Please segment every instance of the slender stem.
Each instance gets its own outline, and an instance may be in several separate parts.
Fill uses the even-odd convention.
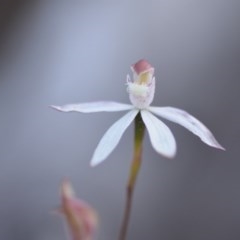
[[[142,120],[140,113],[136,116],[135,121],[135,126],[134,147],[134,153],[132,162],[130,170],[129,177],[126,190],[126,198],[124,214],[120,231],[119,240],[124,240],[126,239],[127,231],[129,223],[130,215],[131,211],[133,194],[136,181],[141,164],[142,146],[142,142],[144,135],[145,126]]]

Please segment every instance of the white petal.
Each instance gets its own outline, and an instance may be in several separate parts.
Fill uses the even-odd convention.
[[[108,157],[111,152],[112,152],[119,142],[122,136],[126,129],[134,119],[139,111],[140,110],[133,109],[135,110],[130,111],[111,126],[104,135],[100,141],[93,155],[91,162],[91,166],[95,166],[100,163]]]
[[[114,112],[128,110],[135,108],[133,106],[129,104],[125,104],[116,102],[105,101],[101,101],[99,102],[82,103],[76,104],[69,104],[61,106],[57,106],[53,105],[51,107],[57,110],[64,112],[72,112],[72,111],[85,113],[100,112]]]
[[[151,142],[153,147],[158,153],[170,158],[174,157],[176,153],[176,144],[175,139],[170,129],[161,121],[148,111],[142,109],[141,114],[142,118],[145,124],[149,134]]]
[[[187,129],[197,136],[205,143],[210,146],[224,150],[225,150],[217,141],[213,135],[207,127],[197,119],[185,111],[177,108],[169,107],[150,107],[149,110],[153,113],[159,116],[176,123],[179,124]]]

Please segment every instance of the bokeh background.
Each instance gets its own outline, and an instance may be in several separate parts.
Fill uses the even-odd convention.
[[[83,1],[43,1],[37,0],[25,1],[10,0],[1,2],[0,12],[0,239],[11,240],[62,240],[66,239],[62,219],[51,213],[60,203],[59,186],[63,178],[67,177],[72,181],[78,196],[86,200],[97,209],[101,220],[97,239],[110,240],[117,239],[118,232],[122,216],[125,196],[125,187],[132,155],[133,137],[133,125],[128,129],[116,149],[104,163],[93,169],[89,165],[93,151],[101,137],[111,124],[124,113],[66,114],[49,109],[48,105],[101,100],[111,100],[129,103],[125,83],[126,75],[131,72],[129,66],[142,58],[147,59],[154,67],[157,80],[156,93],[153,104],[159,106],[174,106],[187,110],[207,125],[227,151],[225,152],[210,148],[186,130],[172,123],[165,121],[172,130],[178,143],[178,153],[174,160],[166,160],[152,150],[147,133],[144,144],[143,163],[136,189],[128,239],[205,240],[233,240],[240,239],[240,125],[239,98],[240,78],[240,0],[183,0]]]

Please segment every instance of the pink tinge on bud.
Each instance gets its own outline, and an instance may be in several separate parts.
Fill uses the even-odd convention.
[[[136,63],[131,66],[132,71],[136,73],[138,75],[139,75],[146,72],[151,72],[152,74],[154,73],[154,69],[146,60],[142,59],[140,60]]]
[[[149,107],[149,106],[153,100],[155,91],[155,84],[154,69],[147,61],[142,59],[143,60],[140,60],[136,63],[131,66],[131,70],[133,71],[133,77],[132,81],[128,75],[127,80],[127,89],[131,103],[137,108],[139,109],[143,109]]]
[[[98,224],[98,219],[95,210],[91,207],[85,202],[81,200],[76,198],[70,182],[66,178],[61,185],[61,204],[60,211],[64,216],[68,225],[70,234],[73,240],[92,240]]]

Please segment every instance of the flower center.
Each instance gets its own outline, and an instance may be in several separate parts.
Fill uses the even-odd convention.
[[[147,96],[148,91],[148,87],[144,84],[133,83],[129,82],[128,85],[128,92],[136,97],[143,97],[143,98]]]
[[[155,80],[152,73],[152,72],[147,71],[149,72],[144,72],[138,75],[135,72],[133,78],[134,78],[132,82],[128,76],[127,80],[127,84],[128,86],[127,91],[128,91],[131,103],[137,108],[142,109],[146,108],[149,106],[153,99],[155,90]]]
[[[152,74],[150,72],[147,72],[140,74],[135,81],[136,82],[138,82],[140,84],[148,84],[152,77]]]

